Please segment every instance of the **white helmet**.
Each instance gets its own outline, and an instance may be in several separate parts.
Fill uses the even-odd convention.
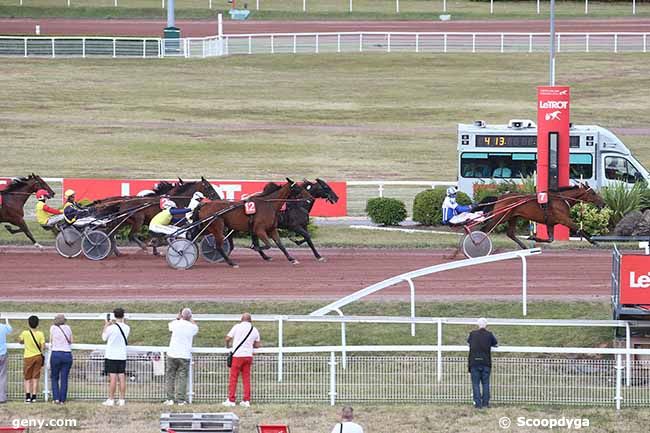
[[[176,207],[176,203],[174,201],[167,199],[163,201],[163,209],[167,209],[174,208]]]
[[[205,198],[204,194],[202,192],[198,191],[194,193],[192,197],[192,200],[200,201]]]
[[[457,194],[458,190],[455,186],[450,186],[452,187],[447,188],[446,193],[447,196],[453,196]]]

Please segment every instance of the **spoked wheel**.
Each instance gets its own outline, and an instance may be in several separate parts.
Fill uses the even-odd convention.
[[[198,258],[198,250],[194,243],[186,239],[176,239],[170,243],[166,253],[166,261],[172,268],[185,270],[191,268],[195,263]]]
[[[216,241],[213,235],[209,234],[202,239],[200,246],[200,251],[203,258],[207,261],[211,263],[216,263],[221,262],[225,259],[216,248]],[[224,239],[223,248],[224,252],[229,256],[234,247],[233,238],[229,236],[228,238]]]
[[[489,255],[492,251],[492,242],[486,233],[479,231],[474,231],[462,237],[461,246],[464,255],[468,258],[475,258]]]
[[[60,256],[67,258],[73,258],[79,256],[82,250],[82,235],[74,228],[69,227],[63,229],[57,234],[55,242],[55,247]]]
[[[81,245],[83,253],[88,259],[96,261],[105,259],[113,251],[113,245],[109,236],[105,233],[99,230],[92,230],[84,234]]]

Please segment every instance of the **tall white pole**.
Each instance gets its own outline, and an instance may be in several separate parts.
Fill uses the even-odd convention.
[[[219,13],[218,16],[218,37],[221,38],[223,37],[223,17],[221,13]]]
[[[537,14],[540,14],[540,0],[537,0]]]
[[[555,30],[555,0],[550,0],[550,31],[549,35],[550,39],[550,75],[549,79],[550,83],[550,86],[555,86]]]
[[[396,13],[400,14],[399,13],[400,11],[399,4],[399,0],[396,0]]]
[[[349,12],[351,13],[353,9],[352,5],[352,1],[354,0],[349,0]]]
[[[490,14],[493,14],[493,10],[494,0],[490,0]]]
[[[588,14],[588,1],[590,0],[585,0],[585,14]]]
[[[443,12],[447,12],[447,0],[443,0]]]

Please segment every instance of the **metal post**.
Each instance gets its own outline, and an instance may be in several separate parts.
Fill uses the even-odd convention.
[[[86,56],[86,38],[82,38],[82,58],[85,58]]]
[[[391,33],[388,33],[387,36],[387,52],[390,53],[391,51]]]
[[[46,361],[44,367],[43,386],[44,400],[46,403],[49,399],[48,397],[49,395],[49,384],[50,372],[49,374],[50,367]],[[51,356],[50,352],[46,350],[44,354],[46,360],[47,358]]]
[[[297,36],[295,33],[293,36],[293,53],[296,54],[297,44]]]
[[[253,36],[249,35],[248,40],[248,54],[252,54],[252,37]]]
[[[53,58],[55,58],[55,38],[52,38],[51,41],[52,57]]]
[[[585,14],[588,14],[588,0],[585,0]]]
[[[631,384],[631,352],[630,354],[631,346],[631,333],[630,329],[629,322],[626,322],[626,385],[628,388]]]
[[[175,27],[175,0],[168,0],[167,7],[167,27]]]
[[[27,38],[24,38],[24,57],[28,57],[28,49]]]
[[[341,360],[343,369],[345,370],[347,366],[347,359],[346,336],[346,324],[345,322],[341,322],[341,348],[342,346],[341,352],[342,358]],[[333,310],[335,311],[342,317],[344,316],[341,310],[339,309],[337,309]]]
[[[383,196],[383,194],[384,188],[383,183],[379,183],[378,186],[378,193],[380,198],[384,197]]]
[[[618,36],[617,32],[614,36],[614,52],[617,53],[618,51]]]
[[[146,39],[143,39],[142,44],[143,42],[143,50],[142,57],[145,58],[146,58]]]
[[[202,58],[205,58],[206,56],[206,41],[204,38],[202,41]]]
[[[165,0],[161,0],[161,8],[164,9],[165,7]]]
[[[352,1],[354,0],[349,0],[349,12],[351,13],[353,9],[352,5]]]
[[[493,14],[493,7],[494,1],[492,0],[490,0],[490,14]]]
[[[306,0],[303,0],[303,12],[306,12]]]
[[[589,34],[586,34],[585,42],[586,44],[586,51],[588,54],[589,50]]]
[[[315,53],[318,54],[319,52],[319,36],[318,32],[315,36]]]
[[[271,41],[270,39],[271,43],[271,54],[274,54],[274,35],[271,35]]]
[[[437,380],[439,384],[442,380],[442,320],[438,318],[437,323]]]
[[[283,376],[283,320],[281,316],[278,320],[278,382],[282,382]]]
[[[260,6],[260,0],[256,0],[256,10],[258,10],[259,12]]]
[[[527,262],[525,256],[520,256],[522,261],[522,302],[523,316],[527,316]]]
[[[443,0],[443,12],[447,12],[447,0]]]
[[[540,14],[540,0],[537,0],[537,14]]]
[[[337,34],[337,53],[340,53],[341,51],[341,35],[339,34]]]
[[[209,0],[209,9],[212,9],[212,0]]]
[[[336,364],[335,353],[331,351],[330,355],[330,359],[329,363],[330,367],[330,389],[329,393],[330,397],[330,405],[334,407],[336,400]]]
[[[118,7],[118,0],[114,0],[114,7]]]
[[[419,53],[419,36],[421,35],[417,34],[416,35],[416,40],[415,45],[416,49],[416,53]]]
[[[476,35],[474,32],[472,35],[472,53],[476,53]]]
[[[415,319],[415,287],[413,281],[410,279],[407,280],[410,290],[411,312],[411,318]],[[415,328],[415,322],[411,323],[411,335],[414,336],[416,331]]]
[[[447,36],[446,32],[443,36],[443,52],[446,53],[447,53]]]
[[[189,403],[192,404],[193,400],[194,390],[194,386],[193,373],[194,369],[193,366],[194,362],[193,359],[193,355],[191,354],[189,362],[188,375],[188,394],[187,398]],[[161,354],[162,357],[165,354]]]
[[[550,65],[549,78],[550,86],[555,86],[555,0],[550,0],[550,30],[549,34],[550,58]]]
[[[557,35],[557,48],[556,52],[559,53],[561,52],[561,35],[559,32]]]
[[[529,53],[532,53],[533,49],[533,33],[529,34]]]
[[[647,51],[647,34],[643,34],[643,52],[646,53]]]
[[[504,53],[504,35],[502,32],[500,40],[500,52],[503,53]]]
[[[632,11],[633,15],[636,15],[636,0],[632,0],[632,9],[633,7]]]
[[[396,13],[398,14],[400,13],[399,0],[396,0]]]
[[[117,57],[116,56],[116,40],[117,39],[113,38],[113,58]]]
[[[616,411],[620,410],[622,397],[621,394],[621,389],[622,375],[621,371],[623,367],[622,366],[621,354],[616,354],[616,392],[615,396],[616,406]]]
[[[70,0],[67,0],[67,7],[70,7],[70,2],[71,4]]]
[[[359,35],[359,51],[362,52],[363,50],[363,35],[361,32]]]

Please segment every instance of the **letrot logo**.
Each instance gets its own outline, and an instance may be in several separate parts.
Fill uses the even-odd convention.
[[[568,101],[540,101],[539,104],[539,108],[542,109],[565,110],[568,106]]]
[[[636,279],[636,272],[630,272],[629,277],[630,275],[630,288],[650,288],[650,273],[646,274],[640,274]]]
[[[554,111],[550,113],[548,113],[545,115],[545,119],[546,121],[555,120],[561,120],[559,116],[561,113],[561,111]]]

